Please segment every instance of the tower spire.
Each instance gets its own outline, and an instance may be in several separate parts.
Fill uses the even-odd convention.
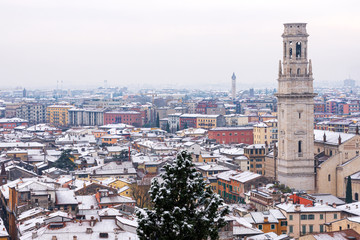
[[[233,102],[236,98],[236,77],[234,71],[233,74],[231,78],[232,80],[232,86],[231,90],[232,98]]]

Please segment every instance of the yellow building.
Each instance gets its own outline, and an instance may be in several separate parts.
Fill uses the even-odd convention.
[[[127,179],[121,178],[97,178],[91,180],[97,183],[108,186],[118,190],[118,195],[124,196],[127,197],[132,197],[132,194],[130,186],[132,185],[131,181]]]
[[[193,162],[197,162],[212,163],[216,163],[217,161],[220,157],[219,155],[216,155],[212,153],[200,153],[199,155],[197,154],[192,154],[192,158]]]
[[[196,124],[196,128],[209,129],[210,129],[214,128],[218,126],[217,122],[219,118],[220,115],[199,115],[197,118]]]
[[[28,152],[25,150],[11,150],[13,151],[9,151],[6,153],[6,157],[13,159],[18,160],[26,161],[28,158]]]
[[[108,185],[119,190],[119,195],[127,197],[132,197],[131,188],[130,189],[131,183],[131,182],[126,179],[117,179]]]
[[[254,138],[254,144],[268,144],[277,142],[278,137],[277,136],[277,121],[276,119],[272,119],[264,122],[259,123],[255,125],[254,126],[253,134]]]
[[[349,217],[335,221],[331,222],[325,224],[326,228],[326,232],[340,231],[343,230],[348,229],[352,229],[356,231],[356,232],[360,234],[360,217],[356,216],[358,217]]]
[[[53,125],[58,126],[67,126],[69,123],[69,119],[68,110],[74,107],[70,105],[52,105],[47,107],[47,122]]]

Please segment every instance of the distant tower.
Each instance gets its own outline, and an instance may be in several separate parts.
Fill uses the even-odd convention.
[[[27,92],[25,88],[23,90],[23,97],[26,97],[27,96]]]
[[[232,95],[232,100],[235,100],[236,98],[236,78],[235,73],[233,73],[232,78],[232,87],[231,91]]]
[[[278,91],[276,95],[278,99],[278,121],[279,143],[277,166],[277,175],[280,182],[298,190],[315,191],[314,162],[314,97],[312,71],[311,60],[307,61],[307,42],[308,35],[306,31],[306,23],[291,23],[289,24],[284,24],[283,43],[283,63],[279,62],[279,68]]]

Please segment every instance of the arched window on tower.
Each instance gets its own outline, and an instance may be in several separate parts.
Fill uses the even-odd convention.
[[[301,71],[299,67],[297,70],[297,75],[300,75]]]
[[[359,194],[357,193],[355,193],[355,197],[354,195],[355,201],[359,201]]]
[[[298,152],[301,153],[302,151],[302,141],[298,141]]]
[[[292,69],[290,67],[289,72],[291,76],[292,73]]]
[[[297,42],[296,45],[296,58],[301,58],[301,42]]]
[[[292,59],[292,48],[290,48],[289,51],[289,58]]]

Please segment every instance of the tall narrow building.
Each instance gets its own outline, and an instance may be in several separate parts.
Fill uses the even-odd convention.
[[[308,42],[308,35],[306,31],[306,23],[288,23],[284,24],[283,43],[283,63],[279,62],[278,92],[276,95],[278,99],[278,142],[279,146],[277,164],[277,176],[279,182],[298,190],[314,191],[315,187],[314,160],[314,99],[313,84],[311,60],[307,60]]]
[[[231,90],[232,96],[232,100],[234,101],[236,97],[236,78],[235,73],[233,73],[232,78],[232,86]]]

